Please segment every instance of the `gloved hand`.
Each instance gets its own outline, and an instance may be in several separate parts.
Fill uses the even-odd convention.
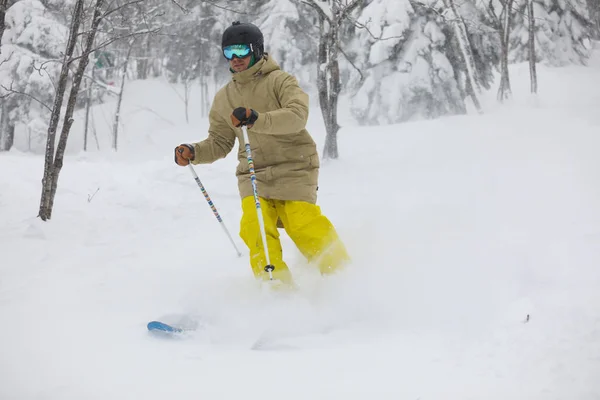
[[[175,161],[178,165],[183,166],[187,166],[195,157],[195,150],[193,145],[187,144],[181,144],[175,148]]]
[[[231,118],[232,122],[234,126],[239,127],[245,125],[249,128],[251,128],[258,118],[258,114],[255,110],[242,107],[239,107],[232,111]]]

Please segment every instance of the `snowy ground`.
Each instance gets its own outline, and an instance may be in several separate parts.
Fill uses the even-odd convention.
[[[528,99],[527,65],[513,69],[516,102],[498,108],[489,99],[487,113],[385,127],[344,128],[340,135],[341,160],[322,163],[319,202],[351,250],[354,264],[341,276],[322,281],[284,237],[285,254],[302,288],[296,296],[282,297],[261,290],[253,283],[242,242],[237,235],[240,214],[233,157],[196,170],[245,256],[238,259],[187,170],[173,165],[172,150],[177,143],[204,138],[207,122],[195,120],[186,128],[176,95],[157,83],[130,84],[124,112],[125,127],[119,152],[71,153],[63,167],[52,223],[36,220],[43,158],[15,151],[0,155],[0,399],[208,399],[500,399],[600,399],[600,91],[600,57],[588,68],[540,69],[540,99]],[[146,322],[159,318],[173,321],[199,318],[200,330],[178,340],[159,339],[146,333]],[[309,125],[321,148],[324,137],[316,108]],[[81,142],[75,135],[71,148],[79,148]],[[110,139],[100,136],[104,148]]]

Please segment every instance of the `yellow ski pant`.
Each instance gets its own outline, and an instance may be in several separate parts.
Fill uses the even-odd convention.
[[[283,260],[282,247],[279,239],[280,235],[277,228],[278,217],[283,224],[285,230],[300,251],[308,261],[317,265],[323,275],[338,271],[350,258],[332,223],[322,214],[319,206],[307,202],[299,201],[269,200],[260,197],[260,203],[265,225],[270,261],[275,268],[272,274],[274,278],[286,283],[292,283],[292,277],[288,267]],[[267,264],[264,252],[254,197],[250,196],[242,199],[242,209],[243,213],[240,225],[240,235],[250,250],[250,263],[255,277],[264,280],[269,280],[268,272],[263,269]]]

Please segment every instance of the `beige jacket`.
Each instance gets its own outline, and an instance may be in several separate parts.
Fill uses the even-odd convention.
[[[266,54],[260,61],[246,71],[232,74],[232,80],[220,90],[215,96],[209,116],[210,125],[208,138],[200,142],[194,144],[196,157],[192,164],[207,164],[223,158],[232,150],[237,136],[239,145],[238,150],[238,164],[236,172],[240,194],[242,198],[253,195],[243,138],[241,129],[233,126],[230,117],[233,110],[238,107],[251,108],[258,112],[259,117],[248,133],[254,162],[259,196],[269,199],[304,201],[315,204],[317,197],[318,174],[320,163],[315,143],[305,128],[309,112],[309,97],[300,87],[295,77],[281,70],[273,59]]]

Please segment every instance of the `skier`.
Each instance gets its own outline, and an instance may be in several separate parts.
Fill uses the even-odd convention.
[[[215,96],[209,115],[209,136],[204,140],[196,143],[182,144],[175,148],[175,162],[182,167],[191,164],[208,164],[225,157],[233,148],[237,136],[239,141],[237,175],[243,215],[240,224],[240,235],[249,249],[251,266],[255,277],[261,280],[269,280],[268,272],[264,270],[266,263],[247,159],[244,151],[241,125],[247,126],[254,163],[259,196],[264,219],[273,278],[287,285],[294,285],[291,273],[283,259],[278,227],[280,222],[301,253],[311,262],[318,266],[322,275],[338,271],[350,258],[334,227],[316,204],[320,163],[315,143],[305,128],[309,111],[309,96],[301,89],[295,77],[283,71],[272,57],[264,51],[264,38],[259,28],[250,23],[235,22],[222,33],[222,49],[224,57],[228,60],[232,78]]]

